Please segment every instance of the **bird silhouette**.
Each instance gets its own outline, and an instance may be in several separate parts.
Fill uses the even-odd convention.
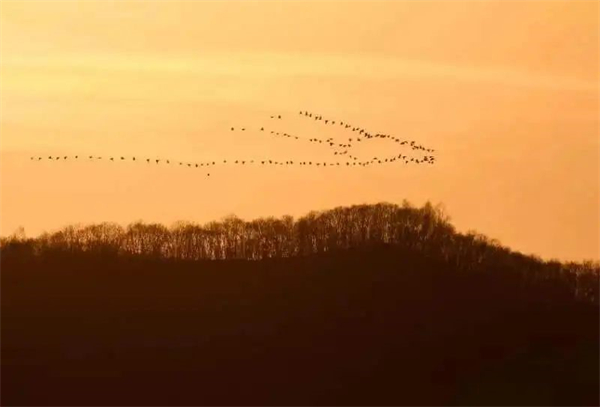
[[[346,166],[357,165],[365,167],[373,164],[394,163],[401,160],[406,164],[410,163],[421,164],[434,164],[436,158],[432,155],[426,155],[419,157],[412,157],[402,154],[380,159],[376,157],[372,160],[360,161],[356,155],[348,154],[353,145],[353,138],[348,138],[348,143],[337,143],[333,137],[321,138],[305,138],[292,135],[286,132],[276,132],[271,129],[270,134],[298,140],[302,138],[312,143],[327,144],[332,148],[334,156],[346,155],[350,160],[346,162]],[[338,123],[344,128],[363,136],[355,138],[357,142],[367,141],[374,138],[384,138],[403,146],[409,145],[412,150],[433,153],[434,149],[425,147],[412,140],[403,140],[390,134],[376,133],[371,133],[365,129],[340,120],[324,119],[322,115],[304,110],[300,110],[298,114],[313,118],[317,121],[322,121],[326,124],[334,124]],[[313,162],[301,161],[296,163],[290,160],[284,161],[278,161],[268,160],[269,164],[285,166],[300,165],[336,166],[343,165],[343,162]],[[215,161],[203,163],[179,163],[179,165],[185,164],[189,167],[199,167],[215,165]],[[125,160],[125,156],[108,157],[112,162],[116,159]],[[170,165],[170,160],[154,159],[157,165],[162,161]],[[48,156],[48,160],[60,160],[61,156]],[[78,155],[70,157],[65,155],[61,158],[66,161],[70,158],[78,159]],[[89,156],[89,159],[103,160],[101,156]],[[43,157],[30,156],[30,160],[42,160]],[[246,160],[236,160],[235,164],[246,164]],[[283,115],[272,115],[271,118],[281,119]],[[261,165],[267,164],[267,160],[261,160]],[[248,164],[254,164],[254,160],[249,160]],[[259,131],[265,131],[264,125]],[[136,157],[132,157],[132,161],[136,161]],[[233,125],[231,131],[236,129]],[[225,165],[227,160],[222,160]],[[243,126],[242,131],[247,129]],[[150,162],[149,158],[145,161]]]

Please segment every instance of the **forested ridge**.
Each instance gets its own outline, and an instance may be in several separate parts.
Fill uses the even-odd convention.
[[[0,241],[3,257],[29,255],[35,256],[84,253],[106,256],[122,255],[185,260],[255,260],[309,255],[382,245],[387,245],[438,260],[443,264],[462,271],[489,273],[503,273],[508,278],[519,278],[523,284],[543,285],[584,300],[598,303],[599,263],[594,261],[574,262],[544,261],[537,257],[516,252],[479,233],[471,232],[465,234],[457,232],[440,205],[434,206],[428,203],[418,209],[405,201],[401,206],[387,203],[342,207],[318,212],[314,211],[295,220],[291,216],[263,218],[250,221],[245,221],[234,216],[202,225],[179,222],[170,227],[159,224],[136,222],[124,228],[117,224],[107,223],[84,226],[69,226],[59,231],[28,239],[21,235],[15,234]]]
[[[311,213],[294,221],[291,217],[262,219],[246,222],[233,217],[203,225],[179,223],[169,228],[155,224],[73,226],[32,239],[17,234],[2,240],[1,262],[2,316],[2,405],[479,405],[598,405],[599,357],[598,263],[562,263],[520,254],[480,235],[457,233],[439,207],[380,204],[362,205]]]

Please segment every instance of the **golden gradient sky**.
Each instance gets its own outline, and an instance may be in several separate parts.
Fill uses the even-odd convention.
[[[599,259],[599,2],[571,1],[329,1],[184,1],[2,1],[0,23],[1,102],[0,121],[1,193],[0,234],[7,235],[22,225],[30,236],[72,223],[151,221],[169,224],[177,220],[208,221],[233,213],[244,218],[288,214],[298,216],[314,209],[380,201],[443,202],[459,230],[475,229],[519,251],[560,259]],[[272,138],[255,131],[230,133],[229,126],[271,126],[270,114],[283,114],[276,128],[306,137],[341,136],[342,132],[298,118],[297,111],[306,109],[380,132],[414,140],[437,149],[437,163],[430,167],[393,165],[365,168],[212,168],[210,180],[197,171],[131,163],[29,162],[30,155],[136,155],[190,161],[269,157],[276,159],[325,159],[331,152],[312,144]],[[383,155],[388,146],[382,141],[355,153]]]

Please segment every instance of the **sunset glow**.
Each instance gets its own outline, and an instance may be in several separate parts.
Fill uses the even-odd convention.
[[[207,222],[233,213],[243,218],[289,214],[297,217],[313,209],[373,202],[443,203],[459,230],[477,230],[517,250],[550,258],[574,260],[600,259],[599,120],[599,3],[594,1],[347,1],[316,2],[230,1],[2,1],[0,22],[1,106],[0,116],[1,198],[0,235],[8,235],[22,225],[30,237],[74,223],[147,221],[169,224],[178,220]],[[212,169],[210,179],[185,168],[141,165],[132,163],[30,161],[29,156],[86,155],[154,157],[185,161],[252,159],[320,159],[330,154],[321,147],[268,137],[257,130],[265,125],[307,137],[342,137],[341,129],[326,129],[297,115],[304,109],[395,136],[410,138],[436,149],[436,165],[427,167],[394,165],[364,168],[272,168],[224,166]],[[361,154],[382,154],[384,143],[358,149]],[[243,134],[229,131],[234,125],[254,129]],[[282,114],[281,122],[268,121],[271,114]]]

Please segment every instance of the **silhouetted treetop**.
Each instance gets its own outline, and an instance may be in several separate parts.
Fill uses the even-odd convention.
[[[295,221],[291,216],[262,218],[247,221],[231,216],[202,225],[188,222],[179,222],[169,227],[163,225],[137,222],[124,227],[111,223],[82,226],[69,226],[59,231],[27,239],[22,232],[0,240],[3,258],[27,254],[33,256],[61,253],[93,253],[101,255],[130,255],[158,258],[189,260],[226,260],[233,259],[254,260],[291,257],[385,245],[413,255],[423,256],[438,261],[442,268],[450,268],[464,272],[499,273],[520,278],[524,284],[536,284],[553,285],[580,299],[598,302],[599,262],[586,261],[581,263],[549,261],[515,252],[484,236],[473,232],[458,234],[441,205],[434,206],[429,202],[419,209],[404,201],[402,205],[383,203],[342,207],[321,211],[313,211]]]

